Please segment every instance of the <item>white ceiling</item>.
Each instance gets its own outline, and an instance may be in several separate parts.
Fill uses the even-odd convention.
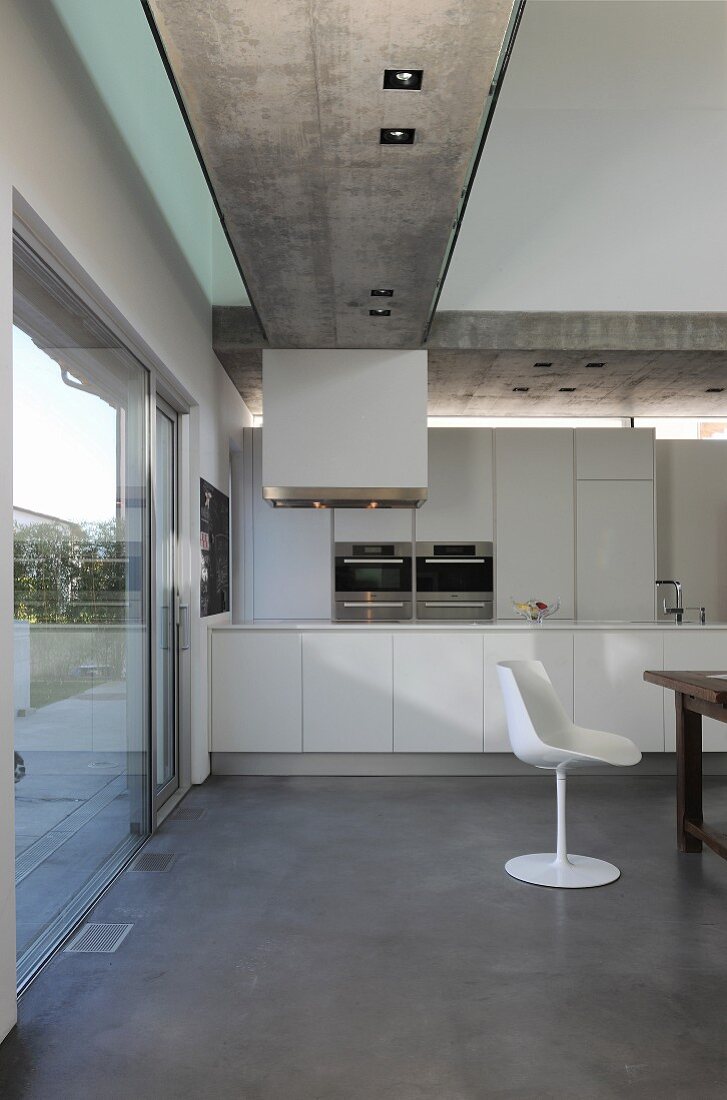
[[[529,0],[440,303],[440,310],[539,310],[724,311],[727,305],[727,3],[722,0]]]

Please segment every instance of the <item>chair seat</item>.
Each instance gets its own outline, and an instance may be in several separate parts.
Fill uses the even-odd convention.
[[[549,740],[551,748],[570,758],[569,767],[576,767],[580,763],[584,766],[600,763],[615,766],[633,766],[641,760],[641,753],[631,740],[618,734],[576,726],[572,726],[557,738],[557,743],[553,744],[556,739]]]

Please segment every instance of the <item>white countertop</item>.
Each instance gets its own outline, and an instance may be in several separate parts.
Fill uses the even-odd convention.
[[[387,632],[410,631],[435,632],[548,631],[629,630],[650,631],[696,631],[727,630],[727,623],[714,622],[701,625],[697,623],[684,623],[679,625],[665,621],[633,622],[603,621],[597,622],[550,619],[539,625],[515,620],[494,620],[487,622],[415,621],[371,623],[351,623],[317,620],[304,621],[284,620],[265,620],[235,624],[211,624],[209,630],[243,631],[289,630],[294,631],[372,631]]]

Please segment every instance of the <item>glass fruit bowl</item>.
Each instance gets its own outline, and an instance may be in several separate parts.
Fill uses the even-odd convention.
[[[558,611],[561,601],[559,596],[555,601],[550,603],[532,598],[526,601],[518,601],[513,597],[511,597],[512,606],[517,615],[532,623],[540,624],[548,617]]]

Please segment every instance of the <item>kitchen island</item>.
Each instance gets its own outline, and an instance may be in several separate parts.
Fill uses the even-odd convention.
[[[727,624],[615,623],[550,620],[539,626],[510,620],[487,623],[420,623],[365,624],[278,621],[211,627],[209,632],[210,692],[209,717],[213,772],[273,772],[280,774],[324,772],[395,774],[411,771],[493,773],[519,770],[511,754],[496,670],[498,660],[542,659],[567,712],[578,725],[609,730],[630,737],[644,753],[673,753],[675,745],[674,707],[664,702],[664,693],[643,682],[643,669],[727,667]],[[704,733],[705,750],[727,751],[726,727],[706,719]]]

